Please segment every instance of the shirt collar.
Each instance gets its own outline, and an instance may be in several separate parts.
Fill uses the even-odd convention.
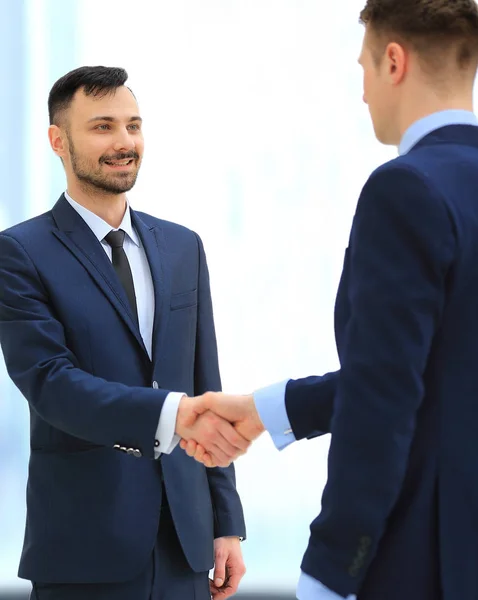
[[[410,126],[403,136],[398,149],[400,155],[408,153],[419,141],[432,132],[442,127],[452,125],[478,125],[478,120],[474,113],[466,110],[446,110],[431,114],[417,121]]]
[[[69,203],[83,219],[90,228],[99,241],[102,242],[105,237],[113,228],[97,215],[72,199],[66,190],[64,194]],[[127,202],[126,210],[122,221],[118,229],[122,229],[135,245],[140,247],[140,241],[138,235],[132,225],[129,203]]]

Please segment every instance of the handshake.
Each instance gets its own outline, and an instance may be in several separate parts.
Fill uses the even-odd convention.
[[[185,396],[180,401],[176,422],[176,434],[181,438],[180,445],[187,454],[208,467],[227,467],[233,461],[246,452],[253,440],[266,430],[257,412],[253,395],[237,396],[207,391],[204,395],[192,398]]]

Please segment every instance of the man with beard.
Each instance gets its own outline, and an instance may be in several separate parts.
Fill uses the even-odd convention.
[[[212,413],[192,425],[190,396],[221,388],[208,273],[202,242],[192,230],[131,210],[125,195],[135,184],[143,153],[142,122],[134,95],[125,85],[128,76],[122,68],[83,67],[70,72],[54,84],[49,97],[49,140],[66,171],[67,189],[51,211],[0,233],[0,340],[9,375],[30,404],[31,448],[27,497],[27,523],[19,576],[33,581],[32,599],[41,600],[205,600],[212,595],[222,599],[234,593],[244,572],[239,540],[245,536],[244,520],[232,467],[209,470],[187,457],[177,445],[178,438],[197,439],[227,465],[234,454],[246,450],[248,442]],[[210,588],[208,573],[215,561],[215,579]]]

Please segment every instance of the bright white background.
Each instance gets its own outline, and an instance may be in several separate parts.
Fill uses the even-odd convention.
[[[333,305],[353,213],[360,190],[371,170],[396,154],[395,149],[383,148],[375,141],[366,106],[362,102],[362,73],[357,63],[363,32],[357,20],[362,1],[322,2],[315,0],[126,0],[77,0],[77,58],[64,71],[86,64],[126,67],[144,119],[146,154],[138,183],[129,196],[133,207],[193,228],[202,236],[209,261],[224,390],[244,393],[276,381],[335,370],[338,366],[333,333]],[[319,513],[321,493],[325,482],[328,438],[297,444],[279,454],[265,435],[248,454],[237,462],[238,486],[243,500],[248,527],[248,541],[243,545],[248,571],[241,590],[293,591],[308,538],[308,524]],[[53,161],[47,142],[46,100],[51,84],[46,63],[49,46],[57,33],[46,15],[47,0],[30,0],[28,17],[31,66],[27,140],[31,216],[49,209],[64,189],[60,163],[55,159],[53,186],[51,172]],[[0,583],[14,586],[23,533],[25,466],[10,473],[3,508],[11,524],[0,558]],[[26,407],[15,402],[15,422],[22,422],[26,457],[28,426]],[[4,372],[0,371],[0,385],[9,390]]]

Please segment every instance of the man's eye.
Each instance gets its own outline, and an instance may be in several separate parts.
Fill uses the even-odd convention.
[[[98,130],[107,130],[111,127],[110,126],[106,124],[101,124],[103,125],[99,125],[95,128]]]

